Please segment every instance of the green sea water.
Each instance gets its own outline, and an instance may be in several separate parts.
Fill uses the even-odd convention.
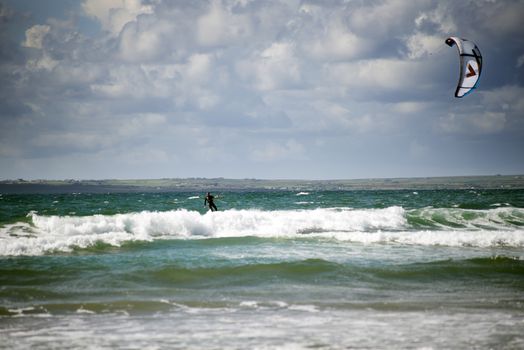
[[[158,193],[58,194],[0,195],[0,348],[79,348],[88,349],[111,348],[239,349],[254,348],[501,348],[516,349],[524,346],[524,190],[310,191],[241,191],[216,193],[219,212],[209,212],[204,206],[204,193],[191,192]]]

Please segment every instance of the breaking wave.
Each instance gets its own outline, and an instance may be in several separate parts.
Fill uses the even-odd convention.
[[[0,256],[21,255],[38,255],[55,252],[69,252],[76,248],[86,248],[101,243],[117,246],[133,241],[151,241],[163,239],[192,239],[252,236],[266,238],[279,237],[286,238],[309,237],[320,237],[367,244],[387,243],[422,245],[473,246],[485,247],[497,246],[524,247],[524,208],[498,208],[487,210],[477,210],[429,208],[406,210],[396,205],[383,209],[361,209],[339,208],[304,210],[265,211],[261,210],[231,210],[202,214],[196,211],[182,210],[159,212],[148,211],[111,215],[73,216],[43,216],[31,211],[29,223],[20,222],[0,227]]]

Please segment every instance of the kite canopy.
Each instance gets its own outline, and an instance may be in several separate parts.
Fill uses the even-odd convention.
[[[460,74],[458,84],[455,93],[455,97],[460,98],[468,94],[474,89],[476,88],[482,69],[482,56],[476,44],[471,41],[465,39],[454,37],[448,37],[445,42],[450,47],[456,44],[460,57]]]

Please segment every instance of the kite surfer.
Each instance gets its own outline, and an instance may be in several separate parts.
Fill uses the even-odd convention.
[[[208,191],[204,201],[204,206],[208,205],[209,209],[212,211],[216,211],[218,210],[215,204],[214,203],[214,196],[209,192]]]

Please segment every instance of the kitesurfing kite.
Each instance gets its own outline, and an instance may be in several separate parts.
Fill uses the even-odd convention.
[[[482,69],[482,56],[476,44],[468,40],[456,37],[450,37],[445,40],[446,44],[451,47],[456,44],[460,57],[460,74],[458,84],[455,93],[455,97],[462,98],[471,92],[476,88]]]

